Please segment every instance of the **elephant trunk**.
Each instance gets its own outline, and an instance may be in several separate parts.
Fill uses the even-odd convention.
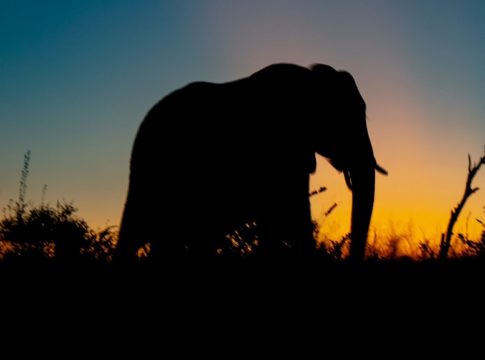
[[[351,238],[350,259],[357,262],[364,259],[368,232],[374,203],[375,181],[375,168],[376,164],[373,155],[363,161],[356,164],[349,169],[349,173],[352,189],[352,207],[351,230]]]

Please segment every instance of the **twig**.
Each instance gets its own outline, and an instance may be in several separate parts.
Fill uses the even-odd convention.
[[[315,190],[309,193],[309,197],[319,194],[327,190],[327,188],[325,187],[321,187],[317,190]]]
[[[338,206],[336,202],[324,213],[325,218],[326,217],[327,217],[334,211],[337,206]]]

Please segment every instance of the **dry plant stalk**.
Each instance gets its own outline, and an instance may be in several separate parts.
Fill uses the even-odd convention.
[[[468,174],[465,189],[463,196],[461,200],[454,209],[452,209],[449,222],[447,228],[446,234],[442,234],[440,246],[439,260],[444,260],[447,258],[450,247],[452,235],[453,235],[453,228],[466,202],[470,196],[479,190],[479,187],[473,188],[472,185],[472,181],[482,165],[485,164],[485,148],[484,150],[484,154],[477,163],[472,165],[471,158],[468,154]]]

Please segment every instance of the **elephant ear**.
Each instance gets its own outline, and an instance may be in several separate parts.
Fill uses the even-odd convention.
[[[366,106],[362,96],[359,91],[357,85],[353,76],[349,73],[345,71],[337,71],[337,84],[340,91],[343,99],[348,99],[351,108],[361,111],[365,112],[365,108]]]
[[[332,166],[334,168],[339,172],[345,171],[343,170],[347,168],[346,167],[343,162],[340,158],[333,157],[333,158],[328,159],[329,162]]]

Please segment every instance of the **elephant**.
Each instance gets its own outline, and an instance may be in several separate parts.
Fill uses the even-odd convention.
[[[368,231],[374,204],[375,172],[387,173],[376,162],[366,124],[366,105],[351,74],[323,64],[314,64],[308,67],[286,63],[275,63],[246,77],[223,83],[193,82],[168,94],[150,109],[138,130],[132,150],[128,193],[123,213],[115,259],[133,262],[139,248],[149,242],[154,259],[205,258],[217,255],[217,244],[235,229],[248,223],[257,224],[258,238],[257,254],[270,257],[306,256],[315,252],[309,195],[309,178],[316,170],[316,154],[326,157],[336,170],[343,173],[347,186],[352,192],[351,235],[350,258],[358,261],[364,258]]]

